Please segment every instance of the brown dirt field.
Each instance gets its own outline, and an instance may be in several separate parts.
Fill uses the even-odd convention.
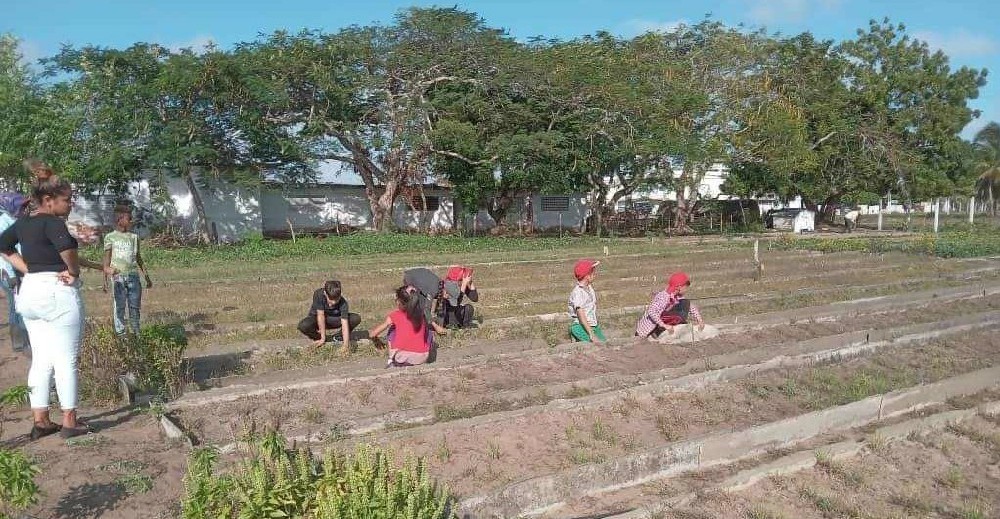
[[[426,455],[434,471],[462,495],[498,486],[506,482],[719,429],[764,422],[838,402],[830,394],[856,396],[898,385],[910,385],[996,363],[1000,355],[997,334],[978,333],[907,349],[908,356],[876,355],[810,371],[777,372],[692,393],[637,395],[606,405],[526,414],[499,421],[501,413],[481,421],[457,420],[409,430],[386,431],[364,439],[386,444],[399,453]],[[357,289],[347,293],[353,308],[373,317],[385,311],[402,266],[425,263],[478,263],[477,276],[488,317],[503,317],[529,312],[562,311],[562,295],[573,284],[565,274],[576,257],[602,255],[596,246],[577,250],[471,254],[458,256],[412,255],[288,262],[278,274],[273,265],[241,264],[237,274],[227,265],[153,271],[158,286],[146,294],[143,316],[197,320],[208,333],[193,337],[192,352],[250,339],[295,338],[294,329],[272,326],[303,312],[308,291],[333,273]],[[604,374],[633,374],[676,365],[706,355],[735,351],[749,344],[773,344],[871,327],[930,321],[1000,307],[1000,298],[983,301],[858,317],[850,321],[779,326],[704,344],[695,349],[646,345],[627,350],[595,350],[568,357],[545,355],[377,383],[354,383],[339,391],[281,392],[260,399],[218,406],[186,417],[186,426],[213,439],[224,440],[248,413],[261,423],[278,422],[294,433],[332,433],[330,446],[346,447],[355,440],[336,440],[341,422],[361,416],[434,404],[492,412],[542,403],[549,395],[491,408],[489,402],[550,385],[588,379]],[[697,298],[741,292],[788,291],[790,296],[764,304],[752,302],[705,306],[721,313],[746,314],[882,293],[904,293],[926,287],[974,283],[944,278],[853,293],[850,286],[933,278],[998,263],[994,261],[939,260],[894,254],[867,270],[854,265],[872,265],[877,260],[856,253],[828,254],[768,251],[765,283],[752,284],[746,242],[695,241],[659,251],[642,239],[615,248],[598,278],[602,312],[643,303],[665,273],[683,267],[695,274]],[[164,440],[150,412],[141,408],[112,410],[82,408],[81,413],[99,432],[72,446],[55,437],[25,445],[21,436],[31,426],[25,409],[13,411],[0,442],[24,448],[40,464],[41,503],[28,511],[32,517],[176,517],[188,449]],[[514,336],[542,338],[554,331],[541,327],[479,331],[455,338],[454,348]],[[6,340],[0,340],[0,388],[23,382],[28,359],[10,354]],[[107,317],[110,303],[89,274],[85,294],[89,316]],[[151,490],[128,495],[124,485],[126,478],[153,481]],[[607,324],[630,331],[636,316],[608,317]],[[299,372],[278,370],[268,374],[294,381]],[[896,369],[898,377],[876,374]],[[266,328],[250,331],[240,327],[262,325]],[[796,373],[806,378],[787,384]]]
[[[462,497],[492,489],[517,480],[562,469],[576,464],[596,462],[639,449],[656,446],[718,430],[740,429],[863,398],[871,395],[967,372],[1000,362],[1000,336],[994,331],[970,333],[964,338],[933,341],[924,346],[908,348],[905,357],[892,350],[834,365],[771,372],[740,382],[722,384],[694,392],[625,395],[617,403],[582,406],[574,410],[544,409],[486,420],[462,420],[395,432],[377,433],[359,440],[389,446],[401,457],[409,454],[427,457],[432,471]],[[272,418],[278,422],[289,417],[275,412]],[[334,440],[330,445],[345,445]]]
[[[727,517],[771,518],[775,519],[847,517],[872,518],[912,518],[916,517],[973,519],[996,517],[1000,509],[1000,467],[996,440],[1000,434],[995,422],[977,418],[963,424],[958,431],[938,431],[895,442],[877,451],[866,451],[859,457],[822,463],[813,468],[790,476],[771,478],[744,491],[709,495],[690,505],[671,510],[653,511],[649,517],[688,519]]]
[[[895,313],[865,316],[830,323],[808,323],[752,331],[737,337],[725,335],[690,347],[644,343],[615,350],[583,348],[574,352],[546,354],[442,371],[420,372],[374,381],[360,381],[345,387],[283,391],[270,398],[245,398],[226,408],[212,410],[212,420],[203,419],[204,411],[186,410],[179,414],[203,438],[224,442],[233,428],[249,417],[266,424],[278,416],[289,434],[301,435],[362,417],[434,405],[439,419],[470,416],[546,403],[550,399],[572,397],[574,389],[556,391],[551,387],[576,382],[582,387],[591,387],[586,381],[599,376],[613,374],[623,375],[612,387],[633,383],[627,376],[686,364],[690,361],[745,349],[854,331],[936,321],[967,314],[1000,309],[1000,295],[987,298]],[[587,395],[592,389],[580,389],[579,396]],[[335,407],[323,403],[338,401]]]

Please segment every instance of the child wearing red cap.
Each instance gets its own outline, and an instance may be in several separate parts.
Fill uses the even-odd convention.
[[[472,302],[478,302],[478,292],[473,281],[473,269],[465,266],[453,266],[448,269],[445,279],[441,283],[441,291],[436,301],[436,316],[445,328],[469,328],[473,326],[474,312],[474,306],[463,301],[467,299]]]
[[[681,271],[671,275],[665,289],[655,294],[645,313],[637,323],[635,336],[639,338],[657,338],[664,330],[669,334],[673,334],[673,327],[682,324],[687,324],[690,318],[698,323],[698,329],[703,330],[705,326],[701,315],[697,307],[691,304],[685,297],[686,290],[691,284],[689,276]]]
[[[597,321],[597,307],[596,294],[593,288],[592,284],[596,276],[596,268],[600,265],[599,261],[586,259],[578,261],[575,265],[574,274],[578,283],[570,294],[568,308],[572,323],[569,330],[572,337],[578,341],[600,343],[607,342],[604,334]]]

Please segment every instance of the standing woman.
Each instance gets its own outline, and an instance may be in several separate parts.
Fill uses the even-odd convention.
[[[86,434],[88,428],[77,420],[77,359],[83,328],[83,306],[79,291],[80,265],[103,270],[103,266],[78,257],[78,242],[68,231],[65,220],[72,210],[72,188],[70,184],[52,173],[51,168],[32,168],[36,178],[32,185],[33,213],[18,220],[0,236],[0,252],[24,277],[16,297],[32,346],[32,361],[28,376],[30,399],[34,421],[30,437],[34,440],[58,432],[65,438]],[[49,394],[53,375],[63,415],[62,426],[53,423],[49,417]],[[15,248],[20,245],[20,254]]]

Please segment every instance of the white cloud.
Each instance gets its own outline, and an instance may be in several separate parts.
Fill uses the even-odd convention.
[[[927,31],[914,32],[913,37],[925,41],[932,50],[941,50],[951,57],[971,57],[992,55],[1000,51],[1000,44],[987,34],[975,34],[964,29],[960,29],[946,33]]]
[[[216,45],[213,39],[209,36],[199,35],[187,41],[169,44],[164,46],[173,52],[177,52],[188,47],[197,54],[203,53],[212,47]]]
[[[839,10],[844,0],[749,0],[748,19],[753,22],[765,25],[783,22],[801,22],[817,8],[824,12],[831,12]]]
[[[689,25],[688,20],[681,19],[670,21],[660,21],[636,19],[627,22],[628,32],[639,34],[650,32],[654,32],[665,33],[672,32],[683,26]]]
[[[21,55],[21,63],[25,65],[36,66],[39,59],[49,56],[49,53],[46,52],[40,44],[29,40],[20,40],[18,43],[18,51]]]

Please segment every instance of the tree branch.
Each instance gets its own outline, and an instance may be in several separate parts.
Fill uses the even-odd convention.
[[[498,155],[495,155],[487,159],[479,160],[474,160],[464,156],[464,155],[454,152],[430,148],[430,152],[437,154],[457,159],[474,166],[491,163],[498,159]]]

